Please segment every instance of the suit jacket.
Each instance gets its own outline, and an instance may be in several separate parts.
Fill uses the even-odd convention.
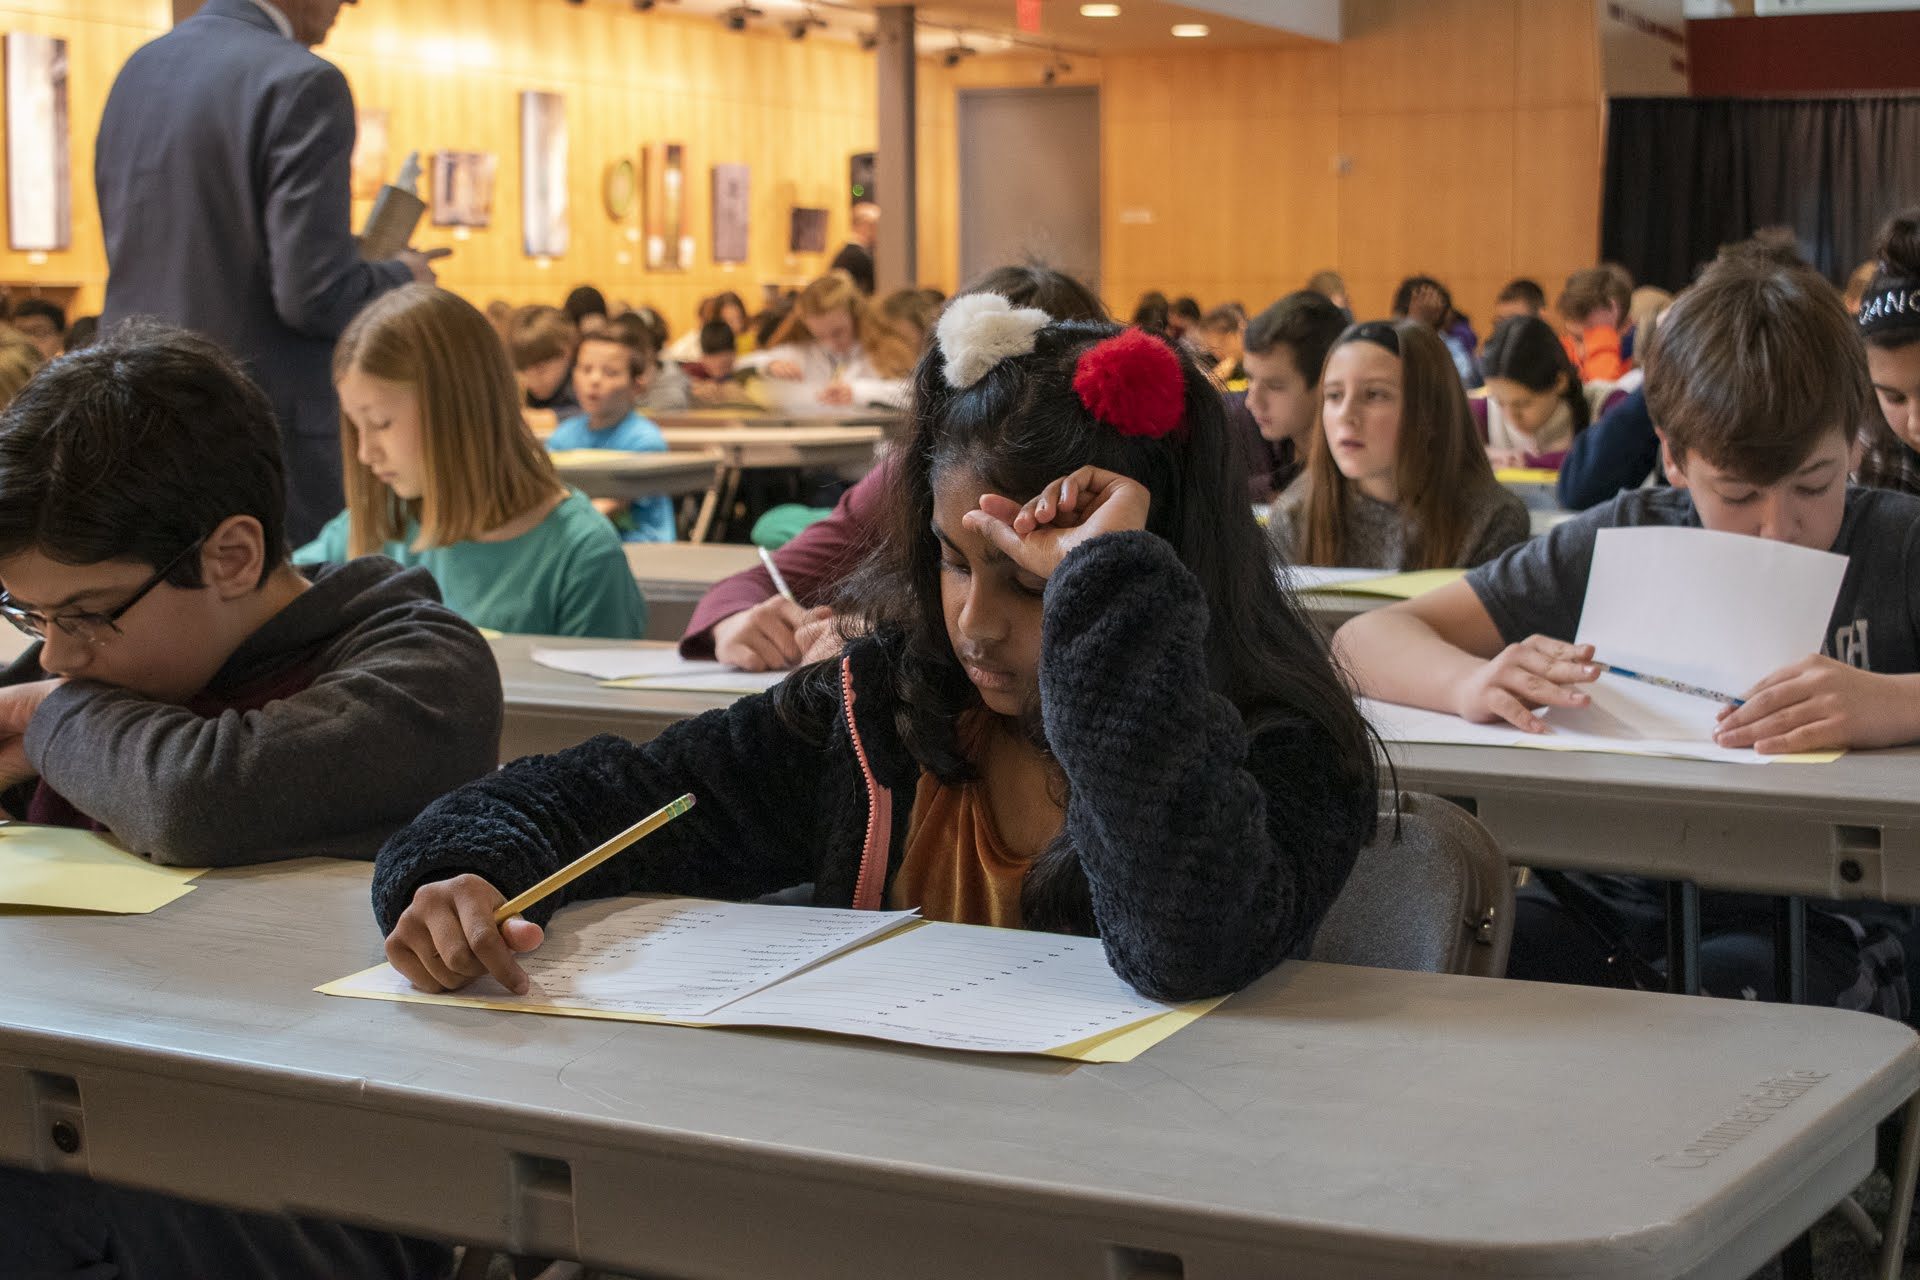
[[[412,278],[403,262],[361,262],[350,227],[350,163],[355,134],[353,100],[345,78],[335,66],[279,34],[269,17],[249,0],[209,0],[197,14],[137,51],[121,70],[105,107],[97,140],[95,176],[109,267],[103,324],[142,314],[200,332],[231,350],[266,390],[280,422],[289,482],[288,536],[297,546],[342,507],[338,410],[330,373],[333,343],[368,300]]]

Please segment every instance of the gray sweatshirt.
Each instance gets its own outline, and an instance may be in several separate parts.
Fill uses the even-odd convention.
[[[1396,505],[1378,501],[1350,488],[1347,506],[1346,567],[1375,568],[1398,571],[1413,568],[1405,538],[1409,528]],[[1491,560],[1508,548],[1524,542],[1531,536],[1529,512],[1520,498],[1492,482],[1474,487],[1468,498],[1469,522],[1464,552],[1455,566],[1468,569]],[[1302,474],[1276,499],[1269,516],[1268,531],[1287,563],[1296,563],[1305,543],[1307,511],[1310,503],[1309,476]]]
[[[76,680],[49,694],[29,725],[24,748],[44,784],[131,849],[166,865],[229,866],[312,855],[370,859],[384,840],[438,796],[495,768],[503,710],[498,669],[484,638],[444,605],[429,573],[368,556],[349,563],[303,568],[314,584],[246,639],[221,668],[202,696],[211,702],[245,703],[248,690],[287,685],[292,690],[256,709],[208,714],[97,683]],[[36,645],[0,676],[0,686],[43,678]]]

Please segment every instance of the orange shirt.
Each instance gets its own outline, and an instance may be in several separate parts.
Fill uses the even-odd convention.
[[[1632,366],[1632,362],[1622,358],[1620,332],[1611,326],[1596,326],[1579,333],[1562,334],[1562,343],[1584,382],[1619,380]]]
[[[917,785],[904,860],[890,887],[887,905],[892,910],[919,908],[925,918],[949,922],[1022,928],[1021,889],[1032,859],[1009,854],[994,823],[983,785],[977,780],[955,786],[944,785],[932,773],[923,773]]]

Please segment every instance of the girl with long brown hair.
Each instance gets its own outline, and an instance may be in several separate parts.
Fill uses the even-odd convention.
[[[1348,328],[1330,350],[1321,379],[1321,430],[1314,436],[1306,472],[1275,502],[1269,529],[1284,555],[1293,563],[1407,570],[1474,566],[1529,537],[1529,520],[1524,504],[1496,482],[1448,350],[1431,328],[1412,320],[1366,322]]]

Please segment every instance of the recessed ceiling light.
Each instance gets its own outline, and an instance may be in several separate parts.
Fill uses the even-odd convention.
[[[1115,18],[1120,16],[1121,10],[1119,5],[1114,3],[1086,3],[1079,6],[1079,12],[1082,17],[1093,18]]]
[[[1178,38],[1202,38],[1210,35],[1210,28],[1206,24],[1196,23],[1175,24],[1171,29],[1171,34]]]

